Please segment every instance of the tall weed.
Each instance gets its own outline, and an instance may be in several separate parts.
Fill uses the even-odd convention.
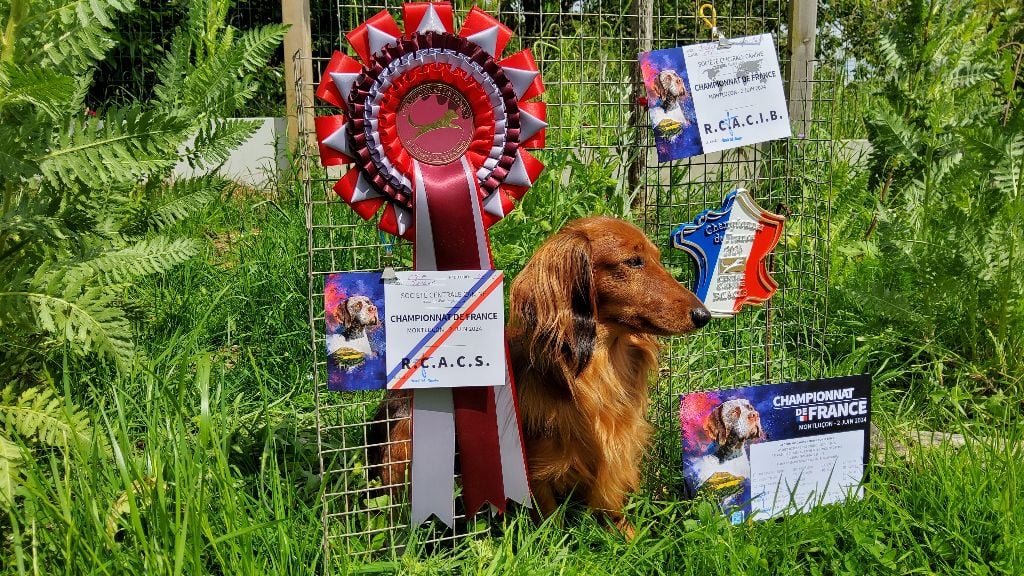
[[[1024,202],[1024,117],[1021,112],[1019,78],[1007,73],[1015,66],[1007,40],[1021,33],[1021,10],[1013,8],[998,11],[995,3],[917,0],[890,22],[879,40],[880,86],[866,119],[871,147],[867,185],[873,197],[848,198],[854,203],[861,202],[861,217],[845,220],[847,240],[838,247],[843,259],[833,283],[838,286],[838,301],[832,305],[845,329],[859,336],[861,344],[889,349],[922,377],[940,387],[974,381],[973,391],[987,396],[1017,385],[1024,366]]]

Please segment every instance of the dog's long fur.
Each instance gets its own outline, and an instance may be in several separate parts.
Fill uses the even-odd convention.
[[[541,516],[548,516],[569,493],[583,499],[589,507],[607,515],[629,537],[633,530],[621,515],[629,493],[639,487],[641,461],[652,429],[645,419],[648,403],[648,380],[657,367],[658,336],[685,333],[706,324],[710,317],[703,305],[659,264],[660,252],[637,227],[619,219],[596,217],[574,221],[544,243],[512,284],[508,333],[513,371],[516,382],[531,489]],[[370,441],[378,444],[371,468],[385,486],[399,486],[405,478],[409,456],[408,396],[391,396],[381,405]]]
[[[629,493],[639,487],[641,461],[652,430],[645,418],[648,405],[648,381],[657,366],[658,345],[655,336],[684,333],[705,324],[709,317],[703,305],[659,264],[659,250],[634,226],[623,221],[599,217],[574,221],[545,243],[515,280],[511,290],[509,340],[522,420],[531,489],[541,514],[547,517],[570,491],[584,500],[590,508],[606,513],[627,535],[633,531],[620,515]]]

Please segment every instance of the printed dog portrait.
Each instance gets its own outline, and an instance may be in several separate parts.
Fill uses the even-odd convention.
[[[688,96],[688,92],[683,79],[676,70],[667,69],[659,72],[654,78],[651,85],[653,91],[661,101],[660,107],[666,112],[679,108],[680,102]],[[684,121],[687,125],[686,116],[683,116]]]
[[[328,389],[338,391],[385,389],[385,333],[382,322],[385,316],[385,305],[381,272],[342,272],[328,275],[324,285],[324,322],[328,375]]]
[[[735,399],[724,402],[716,408],[712,412],[705,421],[704,428],[709,437],[713,439],[715,448],[713,455],[722,463],[743,456],[745,444],[750,441],[763,438],[763,434],[760,415],[747,399]]]
[[[750,462],[746,449],[751,442],[764,438],[760,415],[747,399],[733,399],[724,401],[714,408],[704,420],[703,430],[710,441],[705,455],[694,462],[694,470],[697,474],[699,490],[714,492],[724,509],[740,506],[749,493]]]
[[[691,79],[687,70],[682,48],[672,48],[641,53],[639,57],[640,70],[646,90],[649,114],[657,148],[659,162],[695,156],[704,153],[696,119],[693,94],[688,86]]]
[[[378,309],[368,297],[360,295],[355,295],[341,301],[335,311],[336,320],[342,329],[340,333],[329,335],[327,339],[328,354],[332,355],[348,350],[371,358],[374,354],[366,331],[379,325]]]
[[[747,399],[734,399],[725,401],[714,408],[704,421],[703,430],[710,441],[705,454],[696,465],[700,483],[703,484],[712,478],[749,478],[750,465],[745,448],[752,441],[763,438],[760,415]]]

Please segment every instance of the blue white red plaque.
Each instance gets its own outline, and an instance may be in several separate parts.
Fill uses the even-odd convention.
[[[690,393],[681,396],[680,412],[685,486],[688,498],[700,493],[711,494],[734,524],[750,519],[759,520],[806,511],[818,505],[842,502],[851,496],[859,498],[869,452],[870,404],[871,376],[864,375]]]
[[[725,318],[734,316],[746,304],[757,304],[765,302],[773,296],[778,285],[770,274],[766,260],[782,237],[784,217],[761,209],[747,190],[738,188],[727,194],[720,208],[702,211],[691,223],[681,224],[673,230],[670,240],[672,246],[688,253],[696,260],[698,276],[694,292],[705,305],[713,317]]]

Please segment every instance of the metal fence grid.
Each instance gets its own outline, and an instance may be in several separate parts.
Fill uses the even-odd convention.
[[[157,78],[155,72],[168,53],[176,29],[184,23],[188,12],[188,2],[184,0],[141,0],[135,10],[117,16],[115,30],[116,45],[99,64],[88,93],[86,102],[90,108],[99,109],[114,105],[123,105],[134,100],[152,97]],[[259,85],[255,95],[240,113],[247,116],[282,115],[285,88],[283,80],[284,50],[278,49],[266,67],[251,78]],[[235,0],[228,9],[227,24],[239,30],[247,30],[269,24],[281,23],[282,17],[281,2],[261,2],[257,0]]]
[[[769,261],[769,269],[780,285],[774,297],[761,307],[746,307],[731,320],[716,320],[694,336],[672,338],[663,355],[663,364],[651,417],[659,430],[656,465],[646,474],[651,487],[678,495],[682,487],[681,440],[679,428],[679,394],[695,391],[825,377],[825,348],[830,232],[829,224],[832,189],[832,162],[835,150],[831,134],[838,74],[834,69],[819,69],[813,83],[813,114],[807,135],[794,138],[651,167],[645,170],[645,232],[663,244],[677,223],[691,220],[701,210],[719,205],[725,193],[737,187],[748,188],[763,208],[787,216],[783,239]],[[696,271],[689,256],[667,247],[663,252],[663,261],[670,270],[680,270],[683,282],[692,284]],[[649,146],[653,138],[643,133],[640,146]]]
[[[814,115],[803,137],[657,165],[647,111],[636,102],[643,89],[636,60],[638,52],[709,41],[709,33],[696,15],[698,3],[615,0],[520,0],[479,4],[517,33],[506,53],[530,46],[543,74],[549,124],[546,149],[538,154],[548,171],[560,174],[565,160],[613,166],[618,193],[630,196],[635,219],[663,251],[663,261],[683,282],[692,285],[695,270],[687,255],[666,246],[671,229],[707,208],[719,206],[725,193],[737,186],[747,187],[763,208],[788,214],[785,237],[773,257],[772,270],[781,287],[767,306],[746,308],[733,320],[717,320],[696,335],[670,339],[665,348],[660,376],[652,386],[652,420],[658,428],[653,464],[647,472],[647,490],[669,497],[680,497],[679,393],[697,390],[823,376],[831,177],[833,104],[837,74],[830,69],[818,68],[813,85]],[[310,318],[322,473],[325,558],[328,572],[348,561],[398,549],[410,538],[407,502],[393,501],[367,484],[368,424],[383,395],[379,392],[327,392],[323,288],[326,275],[338,271],[409,267],[412,246],[383,235],[352,212],[331,189],[339,174],[320,170],[314,149],[301,151],[309,251]],[[348,50],[343,34],[385,7],[399,20],[401,2],[339,0],[312,7],[313,82],[318,81],[334,49]],[[728,36],[774,33],[783,70],[788,67],[785,31],[789,2],[734,0],[716,3],[719,28]],[[490,522],[483,518],[471,524],[460,518],[454,531],[428,526],[415,533],[419,542],[441,542],[488,531]],[[319,115],[337,113],[318,102],[302,101],[310,87],[299,85],[300,141],[314,138],[313,127],[303,124],[304,110]],[[457,26],[471,4],[455,1]]]

